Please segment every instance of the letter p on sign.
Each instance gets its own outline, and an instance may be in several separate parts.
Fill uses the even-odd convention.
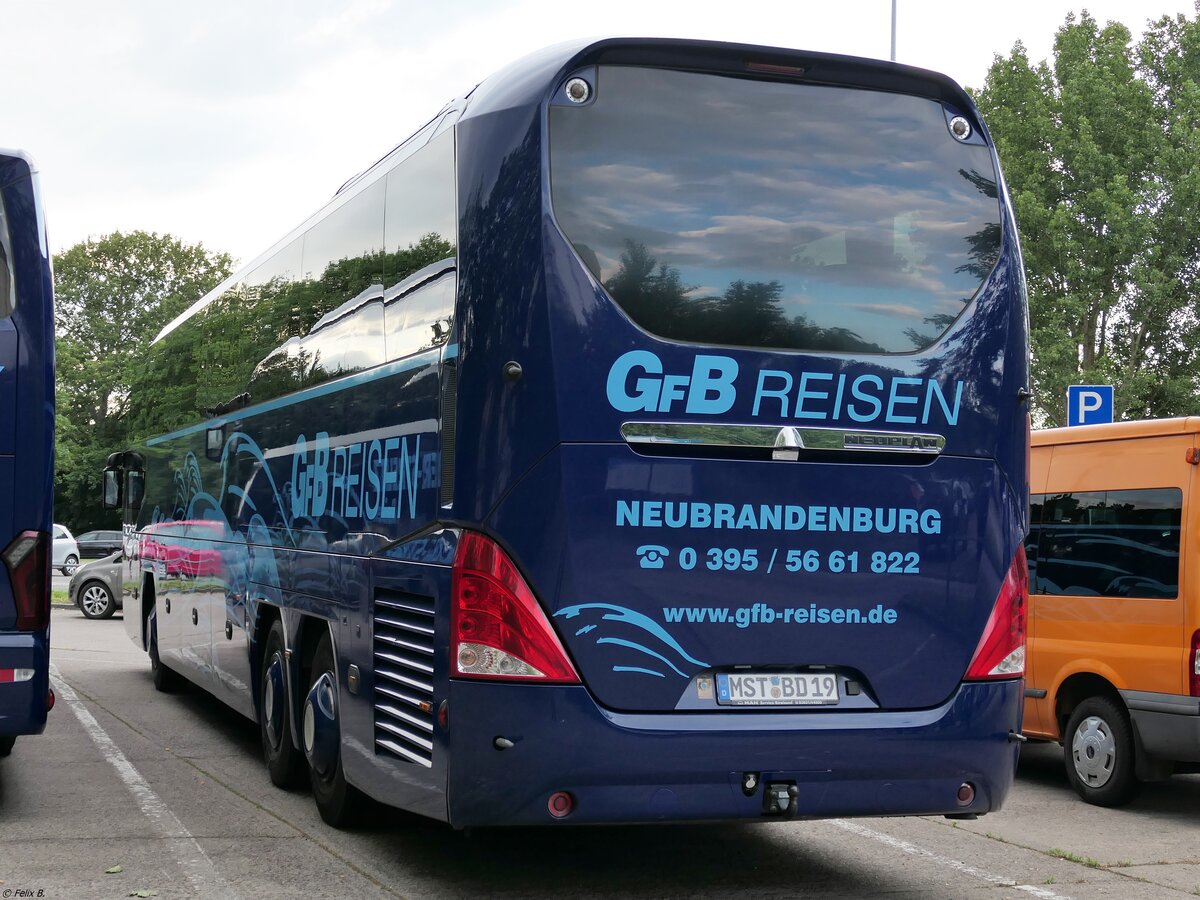
[[[1113,387],[1109,385],[1072,385],[1067,388],[1068,426],[1110,423],[1113,421]]]

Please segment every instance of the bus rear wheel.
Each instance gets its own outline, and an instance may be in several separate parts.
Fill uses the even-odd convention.
[[[271,626],[264,645],[260,681],[259,721],[265,763],[272,783],[281,788],[291,788],[302,782],[305,760],[293,742],[291,726],[291,709],[286,672],[285,644],[282,624],[277,618]]]
[[[330,636],[326,632],[321,638],[313,657],[308,691],[304,702],[302,731],[304,752],[308,761],[311,786],[319,813],[327,824],[340,828],[352,824],[364,807],[364,796],[345,780],[340,753],[341,740],[338,706],[336,669]]]
[[[1069,781],[1081,798],[1091,804],[1108,807],[1124,805],[1134,798],[1140,786],[1135,774],[1134,745],[1131,723],[1123,707],[1108,697],[1094,696],[1084,700],[1073,710],[1064,733],[1064,760]]]

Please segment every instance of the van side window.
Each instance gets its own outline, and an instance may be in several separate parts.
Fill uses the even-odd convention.
[[[1036,559],[1031,558],[1031,587],[1036,593],[1083,596],[1112,596],[1136,598],[1175,598],[1178,594],[1182,491],[1175,488],[1080,492],[1031,496],[1031,531],[1028,547],[1036,550]]]

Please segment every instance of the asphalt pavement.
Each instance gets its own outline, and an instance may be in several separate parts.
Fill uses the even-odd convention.
[[[42,736],[19,738],[11,758],[0,760],[0,899],[38,896],[58,898],[318,897],[700,898],[749,897],[914,898],[1181,898],[1200,893],[1200,775],[1147,786],[1136,803],[1112,811],[1084,805],[1067,785],[1057,745],[1028,745],[1005,809],[968,823],[928,817],[775,823],[493,830],[466,834],[395,810],[379,809],[358,828],[338,832],[321,822],[306,788],[286,792],[271,786],[262,763],[257,726],[194,688],[170,695],[154,691],[145,654],[126,639],[121,616],[90,622],[74,609],[54,609],[52,629],[57,705]]]

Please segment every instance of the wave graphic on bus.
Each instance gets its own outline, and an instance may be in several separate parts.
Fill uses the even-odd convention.
[[[249,582],[279,590],[280,580],[274,554],[272,533],[262,513],[242,487],[234,482],[232,473],[251,467],[264,477],[272,508],[268,511],[290,540],[292,530],[285,505],[263,453],[255,441],[242,432],[235,432],[226,440],[221,459],[222,483],[216,496],[205,490],[198,460],[192,452],[187,453],[182,467],[174,472],[175,495],[172,515],[168,518],[156,506],[147,531],[160,530],[165,523],[202,523],[221,534],[205,533],[202,537],[224,541],[222,552],[230,593],[240,594]],[[231,526],[225,511],[232,508],[249,512],[244,533]],[[210,574],[205,566],[205,572],[197,571],[191,574]]]
[[[579,619],[576,635],[586,634],[595,639],[595,643],[633,652],[640,655],[632,657],[639,665],[613,665],[613,672],[653,675],[657,677],[667,677],[667,669],[684,678],[690,678],[695,671],[688,673],[685,668],[694,666],[698,670],[709,669],[709,664],[693,657],[660,625],[642,613],[617,605],[601,603],[589,603],[570,606],[558,611],[554,617],[570,620]],[[657,650],[638,641],[653,643]]]

